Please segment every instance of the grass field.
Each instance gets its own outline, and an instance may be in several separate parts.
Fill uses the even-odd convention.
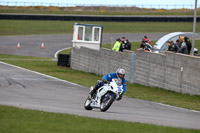
[[[51,113],[40,111],[21,109],[13,107],[4,106],[0,106],[0,132],[3,133],[199,133],[199,130],[185,129],[168,127],[152,125],[150,124],[144,124],[138,123],[128,122],[113,120],[105,120],[92,118],[82,117],[76,115],[72,115],[55,113]]]
[[[103,33],[165,33],[181,31],[182,32],[192,32],[193,28],[193,23],[187,22],[182,23],[172,22],[155,22],[157,23],[151,22],[95,22],[81,21],[83,22],[77,21],[46,21],[18,20],[0,20],[0,36],[13,35],[29,35],[50,34],[72,34],[73,32],[73,25],[75,22],[79,23],[94,24],[98,24],[103,26]],[[200,32],[200,23],[197,23],[196,30],[196,32]]]
[[[182,129],[145,124],[117,121],[104,120],[81,117],[73,115],[63,114],[49,113],[41,111],[27,110],[4,106],[0,106],[0,133],[5,133],[38,132],[54,132],[91,133],[89,132],[102,133],[106,132],[121,133],[131,132],[138,133],[170,133],[197,133],[199,130]],[[49,58],[26,57],[13,55],[4,55],[0,54],[0,60],[15,65],[46,74],[62,79],[66,80],[89,87],[94,84],[96,80],[101,79],[101,76],[89,73],[78,71],[63,67],[58,67],[57,62],[48,60]],[[28,35],[51,34],[72,34],[72,28],[75,21],[30,21],[0,20],[0,36],[15,35]],[[200,111],[200,96],[191,96],[186,94],[182,94],[153,87],[148,87],[141,85],[128,83],[126,96],[163,103],[176,106]],[[125,22],[127,23],[115,22],[79,22],[82,23],[99,24],[104,26],[104,33],[155,33],[162,32],[164,33],[178,31],[192,31],[193,23],[169,23],[165,22],[161,23],[141,23]],[[139,45],[139,42],[132,47],[133,52]],[[197,32],[200,32],[200,24],[197,22]],[[3,12],[0,8],[1,14]]]

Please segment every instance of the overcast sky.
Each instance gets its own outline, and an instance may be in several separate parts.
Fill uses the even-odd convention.
[[[63,3],[71,5],[79,5],[77,4],[86,5],[119,5],[117,6],[124,5],[130,6],[137,5],[142,6],[143,4],[144,8],[146,6],[152,7],[153,6],[158,7],[164,5],[167,7],[166,5],[170,6],[168,7],[176,5],[176,8],[181,7],[188,7],[190,8],[194,6],[195,2],[195,0],[73,0],[75,1],[69,0],[0,0],[1,5],[4,2],[26,2],[27,5],[27,2],[36,3],[36,2],[43,3],[58,3],[62,4]],[[198,1],[197,5],[200,6],[200,0],[196,0]]]

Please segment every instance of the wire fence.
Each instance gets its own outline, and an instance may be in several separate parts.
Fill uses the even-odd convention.
[[[168,9],[166,10],[173,9],[194,9],[194,4],[188,5],[183,5],[185,4],[179,5],[174,5],[172,4],[168,5],[154,4],[150,4],[134,5],[107,5],[101,4],[97,5],[89,4],[80,4],[64,3],[53,3],[37,2],[18,2],[0,1],[0,6],[21,6],[25,7],[30,6],[44,6],[51,7],[49,6],[64,7],[75,7],[79,6],[86,7],[100,7],[104,6],[111,7],[131,7],[144,8],[148,8],[153,9],[151,8],[160,9]],[[200,8],[200,5],[199,5],[196,7]]]

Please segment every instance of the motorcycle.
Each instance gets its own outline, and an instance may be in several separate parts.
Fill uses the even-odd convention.
[[[93,97],[91,97],[89,96],[86,100],[84,104],[85,109],[88,110],[92,110],[94,108],[100,108],[100,111],[104,112],[107,111],[114,101],[119,99],[120,96],[123,92],[123,87],[121,83],[122,81],[118,79],[112,79],[112,81],[107,81],[107,83],[103,83],[105,84],[97,90]]]

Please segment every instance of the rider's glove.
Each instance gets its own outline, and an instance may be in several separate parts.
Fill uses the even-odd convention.
[[[109,84],[111,82],[107,80],[103,80],[104,85],[105,84]]]

